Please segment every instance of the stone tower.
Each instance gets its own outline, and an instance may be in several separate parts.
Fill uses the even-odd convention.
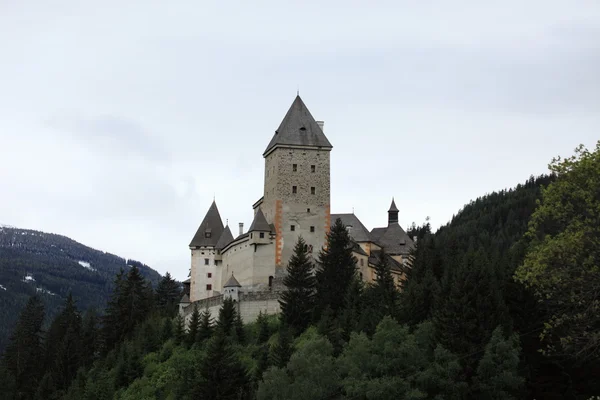
[[[330,154],[332,146],[323,132],[323,123],[315,120],[300,97],[297,96],[263,154],[265,161],[265,174],[264,197],[255,204],[255,210],[260,207],[268,223],[274,225],[276,233],[275,266],[286,266],[298,238],[301,234],[315,257],[325,244],[330,225]]]

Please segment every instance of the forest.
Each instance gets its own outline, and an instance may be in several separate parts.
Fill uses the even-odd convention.
[[[358,278],[349,235],[341,221],[335,221],[328,236],[327,247],[320,252],[316,264],[311,263],[300,237],[288,266],[279,315],[260,315],[256,322],[244,324],[231,300],[225,300],[215,321],[206,310],[195,309],[187,330],[177,311],[181,287],[167,274],[154,289],[135,266],[116,275],[108,304],[102,314],[80,310],[74,296],[69,295],[48,328],[43,330],[44,306],[37,295],[31,296],[23,309],[0,362],[0,397],[8,399],[365,399],[589,399],[600,395],[600,142],[592,152],[580,146],[573,156],[552,160],[549,175],[533,177],[514,188],[485,195],[464,206],[449,223],[433,233],[428,223],[412,226],[409,234],[418,238],[403,285],[397,288],[383,256],[376,267],[377,281],[367,285]]]

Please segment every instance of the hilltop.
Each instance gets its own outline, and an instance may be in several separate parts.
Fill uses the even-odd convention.
[[[38,293],[46,305],[47,321],[52,320],[53,316],[71,291],[80,309],[85,310],[89,308],[103,309],[112,289],[114,278],[121,268],[128,270],[132,264],[138,266],[143,276],[155,286],[160,279],[160,274],[146,265],[134,260],[130,260],[86,246],[62,235],[0,225],[0,353],[5,346],[19,313],[31,295]]]

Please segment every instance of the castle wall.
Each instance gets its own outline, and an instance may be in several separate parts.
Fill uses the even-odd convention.
[[[325,244],[330,225],[330,151],[305,148],[277,148],[265,158],[265,190],[263,204],[263,210],[267,221],[275,225],[277,234],[276,241],[275,264],[282,266],[287,265],[297,239],[301,235],[308,245],[312,246],[315,256]],[[312,195],[311,188],[316,189]],[[295,185],[296,193],[292,192]],[[296,164],[296,171],[292,168]],[[315,169],[312,173],[312,165]]]
[[[249,244],[248,238],[232,246],[223,253],[223,258],[222,275],[220,285],[221,289],[226,281],[230,278],[232,273],[242,286],[251,286],[262,285],[267,289],[270,276],[275,276],[275,265],[274,261],[275,255],[275,243],[257,245]]]
[[[191,249],[191,269],[190,292],[190,301],[195,301],[204,298],[213,296],[215,290],[220,290],[215,286],[220,283],[217,278],[217,268],[215,262],[215,249],[211,247],[202,247],[199,249]],[[207,289],[207,285],[211,285],[210,290]],[[208,274],[212,274],[209,279]]]

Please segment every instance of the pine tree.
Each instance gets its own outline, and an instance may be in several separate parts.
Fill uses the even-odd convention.
[[[43,368],[40,368],[40,364],[44,359],[44,355],[41,338],[44,315],[44,306],[37,294],[29,299],[17,322],[15,329],[10,339],[10,342],[5,351],[3,362],[4,366],[12,375],[14,379],[16,392],[18,398],[32,398],[43,373]]]
[[[176,344],[181,344],[185,339],[185,334],[184,321],[180,314],[177,314],[174,320],[173,321],[173,334],[175,341]]]
[[[485,349],[485,353],[478,366],[477,373],[474,384],[474,398],[485,400],[508,400],[522,398],[520,391],[524,382],[523,378],[519,376],[518,372],[520,348],[518,335],[514,334],[508,338],[504,338],[501,327],[497,327],[494,331],[490,340]]]
[[[378,262],[375,267],[376,278],[372,288],[374,299],[376,299],[378,312],[382,317],[387,315],[392,317],[396,316],[396,310],[398,297],[399,293],[396,287],[387,256],[383,249],[381,250],[379,256]]]
[[[283,281],[286,288],[283,292],[279,301],[281,308],[281,322],[291,327],[296,334],[303,332],[310,323],[312,315],[314,311],[315,279],[314,274],[314,267],[308,256],[304,239],[299,237],[294,249],[294,252],[287,267],[287,275]]]
[[[199,376],[192,390],[192,397],[196,398],[220,400],[232,400],[245,399],[249,398],[249,380],[245,369],[237,357],[228,343],[228,338],[224,335],[214,335],[208,343],[206,356],[202,362],[199,372]]]
[[[260,310],[256,323],[258,327],[257,344],[262,344],[268,341],[270,334],[270,330],[268,322],[267,315],[262,313]]]
[[[356,259],[352,253],[352,243],[346,228],[338,217],[327,237],[327,247],[320,252],[318,266],[316,273],[316,312],[317,320],[327,307],[331,308],[334,317],[338,317],[345,305],[345,296],[356,274]]]
[[[167,272],[156,288],[156,305],[170,316],[177,310],[177,306],[182,295],[180,286],[171,276],[169,272]]]
[[[82,366],[89,367],[98,356],[99,337],[98,318],[94,310],[90,309],[84,315],[82,323],[82,347],[84,350],[82,354]]]
[[[200,314],[197,308],[197,305],[194,304],[194,308],[190,318],[187,334],[186,332],[186,344],[191,347],[196,341],[199,330],[200,320]]]
[[[209,339],[212,335],[214,329],[213,325],[213,321],[209,310],[205,309],[200,315],[200,323],[197,336],[197,341],[201,343]]]
[[[289,328],[284,325],[279,330],[278,340],[276,344],[272,347],[270,357],[271,364],[277,367],[281,368],[285,368],[293,352],[292,340],[292,336]]]
[[[224,299],[221,307],[219,311],[219,318],[217,324],[217,329],[224,335],[231,335],[233,332],[235,327],[236,313],[237,315],[235,304],[231,298]]]
[[[234,319],[235,332],[236,338],[239,344],[244,344],[246,339],[243,322],[239,313],[236,312],[235,321]]]
[[[173,337],[173,323],[171,319],[169,318],[164,318],[162,324],[160,336],[160,340],[162,344]]]

